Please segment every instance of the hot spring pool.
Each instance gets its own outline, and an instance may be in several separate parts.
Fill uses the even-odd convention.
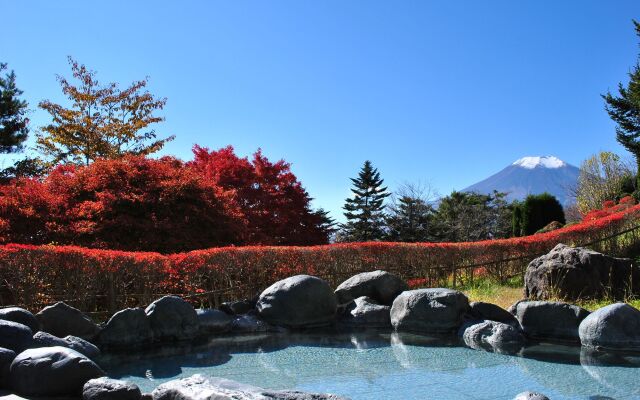
[[[431,399],[446,400],[469,399],[510,399],[524,390],[541,391],[553,400],[572,399],[591,400],[620,399],[640,399],[640,355],[593,354],[576,347],[541,344],[530,346],[514,355],[501,354],[467,348],[457,343],[414,335],[369,333],[365,334],[310,334],[255,336],[216,339],[196,347],[158,349],[154,354],[110,356],[102,362],[109,376],[134,382],[144,391],[150,391],[163,382],[196,374],[226,378],[261,387],[276,389],[297,389],[306,391],[335,393],[356,400],[389,399]]]

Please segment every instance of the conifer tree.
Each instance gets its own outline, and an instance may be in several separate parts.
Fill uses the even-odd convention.
[[[637,172],[636,179],[640,179],[640,62],[637,62],[633,69],[629,74],[629,82],[626,88],[621,82],[618,86],[619,96],[614,96],[610,92],[602,96],[605,101],[605,108],[613,121],[617,124],[616,129],[616,136],[619,143],[634,156],[637,166]],[[640,37],[640,23],[633,21],[637,35]]]
[[[387,188],[382,186],[383,182],[377,169],[373,167],[371,162],[366,160],[359,174],[358,178],[351,178],[354,187],[351,189],[353,197],[347,199],[343,208],[347,222],[341,225],[341,240],[348,241],[372,241],[381,240],[384,236],[384,199],[390,195],[387,191]]]
[[[433,240],[433,233],[432,222],[434,209],[421,189],[412,185],[405,185],[393,195],[392,204],[388,206],[389,214],[386,218],[388,232],[387,233],[386,239],[390,241],[403,242],[424,242]]]
[[[28,132],[28,124],[29,120],[26,116],[27,110],[27,103],[19,98],[23,93],[16,85],[16,74],[12,71],[3,76],[5,77],[0,76],[0,153],[13,153],[21,150],[24,142],[27,138]],[[0,62],[0,73],[7,68],[7,64]]]

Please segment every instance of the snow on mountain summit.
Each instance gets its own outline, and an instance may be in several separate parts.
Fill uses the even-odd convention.
[[[565,162],[554,156],[527,156],[519,159],[512,164],[518,166],[528,169],[533,169],[539,166],[546,168],[559,168],[563,167],[567,165]]]

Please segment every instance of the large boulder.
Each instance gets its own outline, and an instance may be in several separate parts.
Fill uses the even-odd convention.
[[[152,331],[155,339],[164,340],[188,340],[197,336],[199,332],[199,327],[197,314],[193,306],[178,296],[165,296],[155,301],[146,308],[145,312],[149,320]]]
[[[473,320],[486,320],[499,322],[514,326],[515,328],[519,327],[519,323],[513,314],[506,310],[492,303],[480,302],[471,302],[469,308],[468,317]]]
[[[407,283],[395,275],[381,270],[361,273],[352,277],[341,283],[335,291],[336,297],[339,305],[345,305],[358,298],[364,296],[369,297],[379,304],[390,306],[399,294],[408,289]]]
[[[91,359],[97,358],[100,354],[99,348],[87,341],[81,338],[75,336],[69,335],[64,338],[59,338],[46,332],[40,331],[33,336],[33,343],[31,347],[35,348],[59,346],[69,348],[82,354]]]
[[[5,308],[0,308],[0,320],[5,320],[19,323],[29,327],[34,333],[40,330],[39,322],[33,314],[27,310],[17,307],[9,307]]]
[[[430,288],[405,291],[395,299],[391,308],[391,322],[394,328],[399,331],[410,331],[424,333],[446,333],[455,332],[461,326],[465,314],[469,308],[468,298],[462,293],[456,290],[440,288]]]
[[[572,300],[583,298],[600,298],[606,295],[621,298],[628,294],[637,293],[640,287],[640,268],[634,265],[630,259],[615,258],[587,249],[578,247],[574,248],[563,244],[559,244],[548,253],[531,261],[526,270],[525,277],[525,297],[532,299],[545,299],[556,297]]]
[[[22,324],[10,321],[0,320],[0,347],[12,350],[18,353],[30,347],[32,343],[32,338],[33,334],[30,328]]]
[[[583,319],[589,315],[588,311],[575,305],[560,302],[538,301],[520,301],[515,307],[515,315],[522,329],[527,336],[535,339],[565,341],[575,342],[579,341],[578,328]]]
[[[153,400],[209,400],[213,399],[220,400],[264,400],[268,399],[275,400],[347,400],[346,398],[330,394],[309,393],[297,391],[279,391],[264,389],[244,384],[230,380],[216,377],[207,378],[201,375],[194,375],[190,377],[167,382],[160,385],[151,393]]]
[[[70,306],[63,302],[59,302],[51,306],[47,306],[35,315],[40,324],[42,330],[59,337],[64,337],[68,335],[76,336],[88,340],[93,340],[100,331],[99,326],[93,322],[90,318],[79,310]]]
[[[640,311],[629,305],[624,303],[616,303],[601,308],[593,312],[582,321],[579,327],[579,335],[582,345],[591,348],[610,350],[623,350],[640,351]]]
[[[140,308],[127,308],[114,314],[105,325],[98,336],[98,343],[103,346],[116,348],[131,347],[136,347],[151,342],[153,338],[150,322],[144,310]]]
[[[220,310],[212,309],[197,309],[196,311],[201,333],[204,334],[215,334],[227,332],[231,329],[234,318],[230,315]]]
[[[325,280],[307,275],[296,275],[277,282],[266,289],[260,294],[257,304],[257,310],[261,318],[273,325],[295,328],[313,327],[329,325],[334,321],[337,308],[337,302],[333,291]]]
[[[56,346],[41,348],[29,349],[19,354],[13,361],[10,367],[11,388],[21,396],[79,396],[84,384],[91,379],[100,377],[106,374],[92,361],[83,355],[73,350],[63,347]]]
[[[10,383],[9,378],[10,365],[15,358],[17,354],[12,350],[4,348],[0,348],[0,389],[8,388]]]
[[[346,308],[340,320],[341,324],[351,328],[391,328],[390,311],[391,307],[378,304],[370,298],[362,296],[351,302]]]
[[[513,353],[520,349],[525,343],[525,339],[520,330],[508,324],[494,321],[481,321],[479,322],[468,322],[461,327],[459,333],[466,345],[474,349],[481,349],[501,353]]]
[[[132,383],[105,377],[92,379],[85,383],[82,390],[82,400],[140,400],[142,395],[138,386]]]

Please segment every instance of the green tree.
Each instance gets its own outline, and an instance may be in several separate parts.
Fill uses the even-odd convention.
[[[548,193],[544,193],[537,195],[529,195],[523,202],[518,204],[519,211],[514,211],[514,215],[519,215],[520,220],[514,223],[514,226],[520,225],[520,232],[513,232],[519,236],[532,235],[550,223],[556,221],[562,224],[566,222],[563,208],[559,201],[552,195]]]
[[[462,242],[484,240],[508,237],[511,232],[511,210],[505,199],[506,195],[495,191],[491,194],[485,194],[454,191],[448,196],[442,198],[434,217],[434,227],[438,240],[448,242]]]
[[[383,182],[377,169],[373,167],[371,162],[366,160],[359,174],[358,178],[351,178],[354,187],[351,190],[354,196],[346,199],[343,209],[347,222],[340,226],[341,230],[340,237],[341,241],[372,241],[384,239],[384,200],[390,195],[387,191],[387,188],[382,186]]]
[[[430,194],[426,194],[424,189],[414,185],[406,184],[399,188],[392,198],[391,204],[387,207],[389,211],[386,217],[387,231],[386,239],[390,241],[401,242],[424,242],[433,240],[432,218],[433,220],[434,209],[430,202],[431,201]]]
[[[640,64],[638,60],[629,75],[629,81],[626,87],[620,82],[618,86],[618,95],[616,96],[608,92],[602,96],[605,101],[605,108],[613,121],[617,124],[616,129],[616,133],[617,141],[631,153],[632,153],[636,161],[636,180],[640,178]],[[633,23],[635,27],[636,33],[640,38],[640,23],[634,20]],[[639,183],[636,187],[640,187]]]
[[[601,208],[604,201],[612,200],[616,200],[623,196],[634,192],[634,188],[630,181],[632,181],[633,173],[630,167],[619,158],[615,153],[603,151],[588,158],[581,163],[577,185],[575,190],[576,204],[580,213],[585,214],[592,210]]]
[[[39,107],[51,114],[53,119],[51,123],[43,127],[37,135],[37,149],[54,164],[61,163],[87,164],[99,158],[116,159],[128,154],[145,155],[153,153],[161,149],[167,141],[173,140],[173,136],[157,140],[155,130],[149,129],[150,125],[165,120],[154,113],[158,110],[162,110],[166,102],[165,98],[157,99],[145,89],[148,83],[147,79],[134,82],[124,90],[120,89],[116,83],[101,85],[96,78],[96,73],[68,57],[73,76],[79,83],[76,87],[63,77],[57,76],[63,92],[70,100],[71,107],[67,108],[47,100],[40,102]]]
[[[0,153],[12,153],[20,151],[23,147],[23,142],[27,139],[28,131],[28,124],[29,120],[26,116],[27,112],[27,102],[19,97],[24,93],[16,85],[16,76],[13,70],[4,76],[0,76]],[[8,68],[6,63],[0,63],[0,73]]]

